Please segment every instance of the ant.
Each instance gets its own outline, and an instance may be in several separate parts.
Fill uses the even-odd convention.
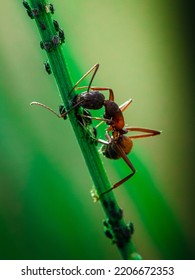
[[[80,115],[85,118],[89,118],[102,121],[109,125],[108,131],[112,130],[116,132],[116,134],[121,133],[119,134],[127,133],[127,131],[123,130],[125,124],[123,115],[121,111],[128,107],[132,101],[132,99],[128,100],[120,107],[114,102],[114,94],[112,89],[107,87],[92,87],[91,85],[100,65],[96,64],[89,70],[88,70],[74,86],[69,93],[69,97],[74,89],[79,90],[88,88],[87,91],[83,92],[79,95],[75,95],[72,102],[72,107],[67,111],[64,109],[58,114],[48,107],[38,102],[32,102],[31,105],[38,105],[44,107],[49,110],[55,114],[59,117],[65,119],[69,112],[74,109],[80,106],[84,109],[91,109],[96,110],[101,109],[104,105],[105,109],[105,113],[103,118],[93,117],[89,115]],[[77,87],[93,70],[94,72],[88,86]],[[109,98],[110,99],[106,100],[104,95],[99,91],[109,91]]]
[[[74,86],[69,93],[69,97],[74,90],[88,89],[84,92],[79,95],[75,95],[73,99],[72,106],[68,111],[65,111],[65,107],[61,106],[60,115],[45,105],[38,102],[32,102],[31,105],[39,105],[49,110],[55,114],[60,118],[66,119],[67,116],[70,111],[80,106],[82,107],[84,113],[77,116],[79,122],[84,126],[90,125],[92,119],[103,121],[97,125],[95,129],[102,123],[105,122],[109,126],[106,131],[106,135],[107,141],[100,139],[96,139],[96,130],[93,139],[97,142],[103,144],[102,148],[102,152],[104,156],[110,159],[117,159],[122,158],[131,169],[132,173],[113,185],[113,187],[102,193],[98,199],[103,195],[114,189],[118,187],[129,179],[135,174],[136,170],[127,156],[131,152],[133,145],[132,139],[149,137],[154,136],[160,134],[160,131],[145,128],[131,127],[125,127],[125,123],[124,119],[123,112],[132,102],[131,98],[120,106],[117,105],[114,101],[114,94],[112,89],[107,87],[92,87],[91,85],[100,65],[96,63],[89,71],[84,74],[81,78]],[[96,110],[100,109],[104,106],[105,108],[105,113],[103,118],[96,117],[92,117],[90,113],[86,109],[91,109]],[[94,72],[88,86],[77,87],[93,70]],[[141,134],[130,136],[123,135],[130,131],[135,131],[144,133]],[[104,95],[99,91],[109,91],[109,98],[110,99],[106,100]],[[85,121],[90,118],[89,122]],[[112,135],[108,134],[112,131]]]

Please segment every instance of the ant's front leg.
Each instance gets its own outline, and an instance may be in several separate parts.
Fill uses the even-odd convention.
[[[76,115],[77,119],[81,125],[85,127],[92,124],[92,118],[91,114],[87,109],[83,108],[82,109],[82,114],[78,113]]]
[[[94,120],[103,121],[101,122],[106,122],[106,123],[111,121],[108,119],[103,118],[99,117],[94,117],[90,115],[86,115],[88,116],[80,114],[81,117],[88,118],[92,120],[92,119]],[[96,127],[99,126],[98,124]]]
[[[76,115],[79,125],[83,126],[82,127],[85,131],[87,139],[90,141],[90,144],[96,143],[94,144],[97,145],[97,131],[96,127],[93,127],[92,124],[91,114],[87,109],[83,108],[80,108],[84,111],[83,112],[82,114],[76,114]]]

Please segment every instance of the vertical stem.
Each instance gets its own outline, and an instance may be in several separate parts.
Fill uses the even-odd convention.
[[[30,18],[34,18],[40,33],[42,40],[42,46],[45,50],[47,54],[52,72],[56,81],[58,88],[66,109],[72,108],[72,99],[76,93],[73,91],[70,99],[69,93],[73,87],[63,51],[62,44],[63,40],[60,36],[59,32],[55,29],[52,17],[53,10],[53,6],[44,0],[29,0],[31,8],[26,1],[22,1]],[[118,205],[113,193],[114,192],[110,192],[102,196],[100,201],[104,210],[107,219],[104,222],[104,229],[106,236],[113,240],[111,241],[116,244],[121,254],[124,259],[141,259],[140,255],[137,253],[134,245],[131,240],[131,236],[133,231],[133,227],[131,223],[126,225],[123,219],[122,211]],[[112,187],[108,179],[98,152],[95,143],[91,141],[91,133],[92,129],[91,126],[84,127],[79,124],[74,109],[69,114],[69,119],[73,128],[76,137],[81,149],[84,158],[95,186],[97,194],[99,195]]]

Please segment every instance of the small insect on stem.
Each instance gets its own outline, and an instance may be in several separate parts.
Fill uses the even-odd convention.
[[[59,28],[58,32],[61,43],[64,43],[65,41],[65,35],[63,30]]]
[[[23,0],[23,5],[25,8],[29,17],[32,19],[34,19],[34,16],[31,8],[27,1]]]
[[[44,67],[47,73],[50,74],[52,73],[51,70],[50,64],[47,62],[45,62],[44,65]]]
[[[58,21],[54,20],[53,19],[53,24],[56,31],[58,32],[59,30],[59,25]]]

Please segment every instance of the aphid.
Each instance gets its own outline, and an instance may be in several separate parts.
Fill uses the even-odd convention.
[[[25,8],[29,17],[32,19],[34,18],[34,16],[31,8],[27,1],[23,0],[23,5]]]
[[[134,224],[131,222],[130,221],[127,225],[127,226],[129,229],[131,233],[131,236],[134,232]]]
[[[45,62],[44,65],[44,67],[47,73],[50,74],[52,73],[50,65],[48,62]]]
[[[34,8],[33,7],[32,12],[34,16],[34,17],[38,17],[39,15],[39,9],[38,8]]]
[[[58,32],[60,40],[61,40],[61,43],[64,43],[65,41],[65,35],[63,30],[59,28]]]
[[[55,48],[59,45],[60,41],[59,37],[56,35],[55,34],[52,38],[52,40],[54,48]]]
[[[44,49],[48,52],[50,52],[52,49],[52,43],[48,41],[44,43],[43,42]]]
[[[49,9],[52,15],[53,14],[54,14],[55,11],[54,6],[53,4],[49,4]]]
[[[44,49],[44,45],[43,41],[40,41],[40,45],[41,49]]]
[[[31,9],[27,1],[23,0],[23,5],[26,9],[27,10],[31,10]]]
[[[112,188],[109,189],[101,194],[99,198],[103,195],[118,187],[122,184],[128,180],[135,174],[136,170],[131,162],[127,156],[131,151],[133,146],[133,142],[132,139],[143,138],[158,135],[162,132],[159,132],[161,131],[144,128],[132,127],[125,127],[125,130],[132,132],[132,131],[141,132],[141,134],[129,136],[125,136],[124,134],[120,134],[116,137],[112,135],[111,137],[107,131],[106,134],[107,141],[101,139],[97,139],[98,142],[103,144],[101,150],[104,156],[110,159],[114,159],[114,160],[122,158],[129,167],[131,169],[131,173],[121,180],[113,185]]]
[[[59,30],[59,23],[55,20],[53,20],[53,24],[56,31],[58,32]]]
[[[34,19],[34,16],[31,10],[27,10],[27,12],[28,16],[32,19]]]

